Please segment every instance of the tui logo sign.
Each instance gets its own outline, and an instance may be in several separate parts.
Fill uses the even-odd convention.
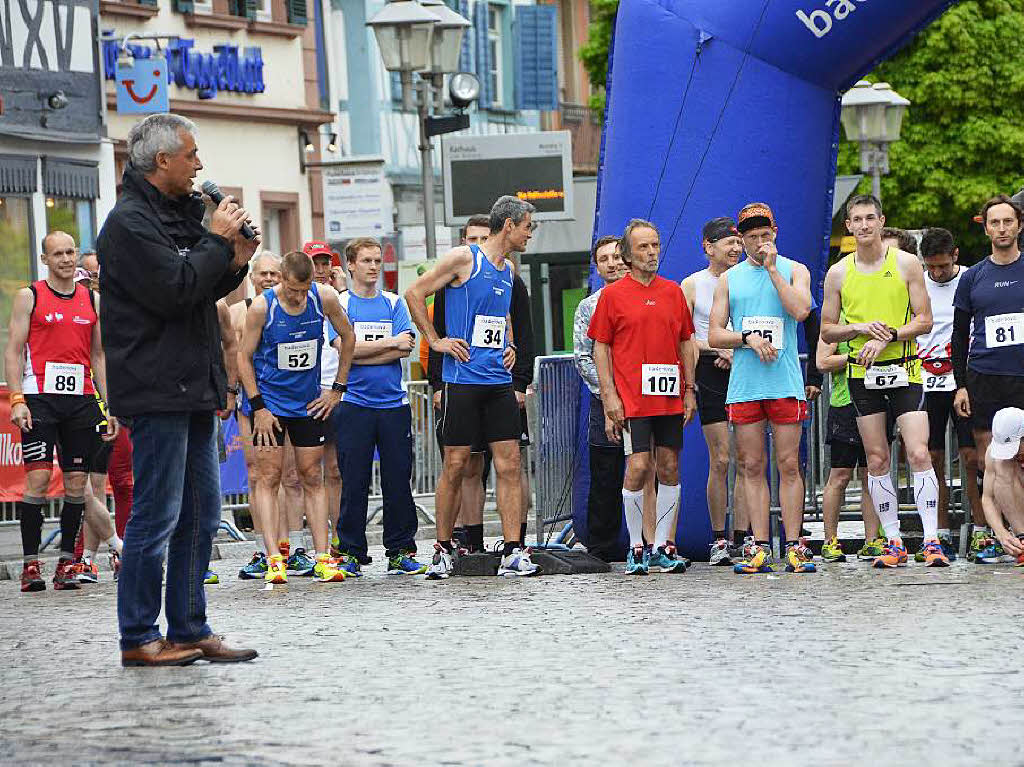
[[[169,108],[167,73],[167,62],[161,55],[153,58],[133,58],[119,61],[116,66],[116,105],[118,113],[131,114],[143,114],[167,112]]]

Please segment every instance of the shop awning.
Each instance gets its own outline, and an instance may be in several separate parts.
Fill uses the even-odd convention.
[[[37,190],[37,166],[38,158],[34,156],[0,154],[0,193],[7,194],[31,194]]]
[[[84,199],[95,199],[99,197],[99,179],[97,163],[92,161],[43,157],[43,192],[51,196]]]

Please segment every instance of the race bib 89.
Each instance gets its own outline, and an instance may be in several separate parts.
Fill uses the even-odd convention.
[[[84,365],[68,363],[46,362],[45,367],[43,392],[47,394],[57,394],[80,395],[84,394]]]

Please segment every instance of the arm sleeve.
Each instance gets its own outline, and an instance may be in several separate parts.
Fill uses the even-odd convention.
[[[954,314],[951,344],[952,363],[955,381],[958,388],[966,387],[966,376],[971,324],[971,316],[966,310],[959,308],[954,308]]]
[[[166,319],[178,318],[198,304],[217,299],[231,290],[216,293],[231,283],[236,287],[245,276],[245,269],[234,275],[227,273],[234,251],[226,239],[207,231],[184,256],[157,234],[151,222],[140,215],[130,214],[108,218],[98,244],[103,269],[120,284],[130,288],[138,301],[154,313]]]
[[[573,349],[575,365],[579,373],[591,391],[599,390],[599,381],[595,362],[593,357],[594,341],[587,336],[591,318],[590,302],[584,301],[578,306],[574,316],[573,335]]]
[[[533,380],[534,366],[533,329],[529,293],[523,280],[516,274],[513,283],[512,300],[510,313],[516,350],[516,361],[513,367],[512,374],[514,389],[524,393]]]
[[[806,346],[808,351],[805,377],[806,385],[814,386],[820,389],[823,383],[823,375],[816,366],[815,355],[820,333],[820,314],[817,308],[813,308],[807,316],[803,323],[803,328]]]
[[[427,375],[431,386],[435,391],[443,388],[443,355],[429,348],[428,355],[428,364]],[[434,294],[433,311],[433,326],[439,337],[446,337],[445,307],[444,300],[445,290],[440,290]]]

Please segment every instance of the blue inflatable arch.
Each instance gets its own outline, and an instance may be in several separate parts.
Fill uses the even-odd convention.
[[[712,217],[735,214],[747,202],[759,200],[769,203],[778,217],[780,252],[807,265],[817,299],[827,262],[842,91],[906,44],[917,32],[951,6],[954,0],[621,0],[609,63],[607,112],[599,180],[595,236],[621,232],[632,217],[651,219],[662,232],[662,276],[678,281],[706,264],[699,241],[702,224]],[[705,496],[707,453],[697,424],[688,428],[681,464],[683,499],[677,541],[688,556],[705,558],[710,535]],[[576,528],[585,540],[585,476],[581,476],[576,489]]]

